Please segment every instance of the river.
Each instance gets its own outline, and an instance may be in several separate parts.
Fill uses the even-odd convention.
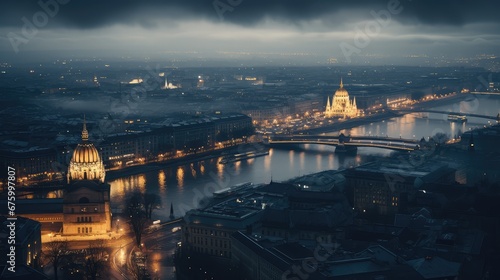
[[[211,195],[213,191],[244,182],[261,183],[267,183],[271,181],[282,181],[303,175],[333,169],[340,169],[361,164],[369,160],[369,156],[387,156],[392,152],[384,149],[368,148],[359,148],[357,155],[342,155],[334,154],[334,147],[314,145],[303,145],[295,149],[271,149],[269,155],[224,165],[218,163],[222,158],[215,158],[173,167],[167,167],[160,170],[149,171],[135,175],[123,177],[109,181],[111,185],[111,194],[112,208],[122,208],[127,194],[133,191],[149,192],[158,193],[162,199],[163,208],[155,212],[158,219],[165,219],[169,216],[170,203],[174,205],[174,214],[178,216],[182,215],[188,210],[197,207],[200,199]],[[452,138],[462,132],[489,124],[487,119],[469,118],[467,123],[449,122],[446,115],[431,113],[417,113],[359,126],[342,132],[355,136],[366,135],[374,135],[415,139],[426,138],[442,132]],[[432,108],[436,110],[472,113],[494,116],[499,113],[500,103],[500,96],[474,96],[467,101],[463,101],[445,106]],[[331,132],[330,135],[336,135],[340,132]]]

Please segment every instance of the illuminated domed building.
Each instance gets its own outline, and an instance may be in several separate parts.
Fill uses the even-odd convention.
[[[21,206],[17,212],[21,216],[26,217],[41,222],[43,232],[56,232],[64,236],[93,236],[94,239],[102,239],[110,236],[111,228],[110,185],[104,181],[105,175],[105,171],[102,159],[94,145],[89,140],[88,132],[84,121],[82,136],[82,142],[78,144],[73,153],[72,159],[70,161],[67,176],[67,185],[64,186],[62,198],[52,199],[37,199],[36,201],[29,199],[15,201]],[[85,241],[93,238],[85,237]]]
[[[82,142],[78,144],[73,153],[73,156],[69,164],[67,176],[68,184],[72,181],[79,180],[95,180],[104,183],[105,173],[104,165],[98,152],[94,145],[88,141],[88,132],[86,128],[86,124],[84,120],[82,135]]]
[[[332,99],[332,103],[330,103],[330,98],[328,97],[325,113],[325,117],[333,117],[350,118],[358,116],[358,111],[355,96],[351,102],[347,90],[343,87],[343,83],[341,78],[340,87],[335,93]]]
[[[110,189],[110,185],[104,182],[105,172],[103,162],[96,148],[88,139],[88,132],[84,121],[82,136],[82,141],[75,149],[69,165],[67,177],[68,183],[64,196],[63,205],[63,235],[88,235],[105,234],[111,232]]]

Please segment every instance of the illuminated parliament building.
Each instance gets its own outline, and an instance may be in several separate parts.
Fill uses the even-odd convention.
[[[347,90],[343,87],[343,83],[341,78],[340,87],[335,93],[332,99],[332,101],[330,104],[330,98],[328,97],[325,113],[325,117],[329,117],[329,118],[333,117],[348,118],[356,117],[358,115],[358,111],[355,96],[351,102]]]

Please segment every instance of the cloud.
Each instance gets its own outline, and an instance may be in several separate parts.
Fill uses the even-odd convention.
[[[134,0],[105,1],[91,0],[69,0],[67,4],[59,4],[59,12],[50,21],[50,26],[65,27],[79,29],[92,29],[117,24],[136,25],[154,29],[157,20],[163,20],[204,19],[212,21],[220,21],[222,13],[224,21],[240,25],[254,25],[267,18],[298,24],[303,21],[311,21],[323,18],[329,24],[333,26],[341,23],[346,20],[346,16],[329,17],[334,14],[340,15],[344,12],[349,13],[350,20],[358,20],[369,15],[371,10],[379,10],[386,9],[389,2],[394,0],[369,0],[347,1],[317,0],[214,0],[146,0],[142,1]],[[401,0],[400,4],[403,8],[402,12],[393,18],[404,24],[444,25],[461,26],[469,23],[495,21],[500,21],[496,13],[500,7],[500,2],[493,0],[459,1],[443,0],[439,1],[425,0]],[[31,19],[36,12],[43,10],[37,1],[25,0],[4,1],[0,14],[0,26],[7,27],[17,27],[22,24],[21,17]],[[43,3],[57,3],[58,0],[39,0]],[[214,6],[214,2],[219,9],[219,14]],[[229,8],[223,14],[224,7]]]

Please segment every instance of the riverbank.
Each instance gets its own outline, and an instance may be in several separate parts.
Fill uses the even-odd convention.
[[[199,153],[169,160],[153,162],[148,163],[141,165],[130,166],[122,169],[116,170],[110,170],[106,171],[106,180],[112,180],[126,176],[130,176],[143,173],[145,172],[159,170],[164,168],[169,167],[188,164],[195,162],[216,158],[228,155],[240,153],[243,151],[257,151],[259,143],[246,143],[221,149]]]

